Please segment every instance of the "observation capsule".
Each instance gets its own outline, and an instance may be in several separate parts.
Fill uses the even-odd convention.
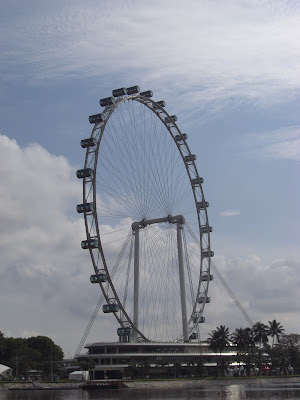
[[[133,328],[129,327],[125,327],[127,328],[118,328],[117,331],[118,336],[128,335],[132,335],[133,333]]]
[[[106,98],[100,99],[99,104],[100,102],[100,106],[104,107],[112,105],[114,105],[116,101],[115,101],[114,97],[108,97]]]
[[[213,276],[211,273],[210,275],[206,272],[204,273],[202,273],[201,278],[202,281],[211,281],[213,280]]]
[[[192,185],[195,186],[201,186],[199,185],[204,183],[204,179],[201,177],[197,178],[195,178],[191,180]]]
[[[202,210],[208,207],[209,207],[209,202],[201,201],[202,202],[198,202],[196,203],[197,207],[198,210]]]
[[[153,92],[150,90],[146,91],[140,93],[140,96],[149,98],[153,96]]]
[[[79,213],[90,212],[94,211],[94,203],[85,203],[81,204],[78,204],[76,207],[77,212]]]
[[[198,339],[198,334],[195,332],[194,332],[190,335],[189,339],[193,340]]]
[[[117,304],[109,303],[111,304],[107,304],[103,305],[102,309],[104,313],[109,313],[118,312],[119,310],[119,305]]]
[[[77,170],[76,174],[79,179],[88,177],[92,177],[93,175],[93,169],[89,168],[87,168],[85,169]]]
[[[93,238],[91,239],[85,240],[81,242],[81,245],[82,249],[91,249],[98,248],[98,240],[97,238]]]
[[[205,321],[205,317],[202,316],[199,318],[199,315],[197,312],[195,315],[194,313],[193,319],[193,323],[198,323],[196,322],[200,323],[204,323]],[[199,320],[198,322],[198,317],[199,319]]]
[[[188,139],[188,135],[184,133],[185,134],[178,135],[177,134],[174,138],[176,142],[180,142],[181,141],[186,140]]]
[[[205,250],[202,252],[202,256],[205,258],[209,257],[213,257],[214,256],[214,252],[213,251],[209,251]]]
[[[105,273],[100,273],[102,274],[95,274],[90,276],[90,282],[93,283],[102,283],[107,281],[107,277]]]
[[[191,154],[184,157],[184,159],[185,162],[190,162],[195,161],[197,157],[195,156],[197,155]]]
[[[117,335],[120,336],[124,336],[125,334],[125,328],[118,328],[117,331]]]
[[[112,91],[112,95],[115,97],[118,97],[123,96],[127,94],[127,89],[125,88],[118,88],[120,89],[116,89]]]
[[[92,147],[96,145],[97,143],[97,142],[96,138],[92,137],[89,138],[81,140],[81,147],[84,148]]]
[[[161,107],[165,107],[166,106],[166,102],[163,100],[161,101],[157,101],[156,104],[153,105],[153,109],[156,109],[160,107],[157,107],[157,105]]]
[[[199,304],[200,303],[201,304],[206,303],[210,303],[211,300],[209,296],[206,297],[206,299],[204,295],[200,295],[197,300]]]
[[[126,89],[127,91],[127,93],[128,95],[137,94],[141,91],[140,90],[139,86],[134,86],[130,87]]]
[[[201,226],[201,229],[202,233],[206,233],[214,231],[212,230],[214,229],[210,226],[209,226],[203,225],[205,226]]]
[[[194,324],[195,323],[196,323],[198,319],[199,314],[197,313],[195,313],[192,318]]]
[[[176,115],[172,115],[172,116],[165,117],[165,121],[166,123],[175,122],[177,121],[177,117]]]
[[[103,122],[103,118],[102,113],[98,114],[97,114],[89,116],[89,121],[91,124],[96,123]]]

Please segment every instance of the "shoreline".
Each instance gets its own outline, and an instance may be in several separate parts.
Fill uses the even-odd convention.
[[[226,377],[214,378],[184,379],[168,380],[138,381],[123,381],[129,389],[151,389],[149,388],[158,389],[176,389],[193,387],[194,388],[201,386],[219,386],[242,385],[252,385],[265,384],[269,385],[280,384],[294,384],[292,383],[300,384],[300,376],[266,376],[262,377]]]
[[[300,384],[300,375],[292,376],[272,376],[250,377],[230,377],[208,378],[181,379],[141,380],[119,380],[126,385],[125,391],[127,389],[133,390],[136,389],[176,389],[193,388],[205,386],[215,386],[248,385],[257,385],[262,384],[267,385],[290,384]],[[79,390],[84,381],[78,382],[38,382],[34,383],[30,382],[18,383],[6,383],[0,386],[3,390],[14,391],[47,390]]]

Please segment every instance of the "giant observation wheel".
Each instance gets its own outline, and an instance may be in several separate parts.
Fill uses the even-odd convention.
[[[89,250],[94,270],[91,281],[100,285],[104,298],[103,313],[113,313],[119,324],[117,331],[120,341],[186,342],[199,338],[199,324],[205,322],[204,307],[209,302],[208,289],[211,279],[210,266],[212,254],[210,243],[210,233],[212,229],[209,225],[207,211],[209,204],[205,199],[202,186],[203,178],[199,176],[195,162],[196,156],[192,154],[187,143],[187,134],[181,132],[176,122],[178,118],[165,112],[165,101],[152,101],[153,91],[140,92],[138,86],[114,90],[111,97],[100,99],[100,105],[104,108],[103,112],[88,117],[93,129],[90,137],[81,141],[81,145],[86,151],[84,168],[77,171],[77,177],[83,179],[83,202],[77,206],[77,211],[84,214],[86,233],[86,239],[81,242],[82,248]]]

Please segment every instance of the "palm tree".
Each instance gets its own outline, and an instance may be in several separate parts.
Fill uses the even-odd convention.
[[[242,356],[246,365],[246,370],[249,377],[250,373],[250,369],[253,359],[253,350],[255,345],[252,333],[251,328],[236,328],[234,332],[232,333],[231,338],[232,343],[236,345],[237,351],[237,358],[240,365],[241,360],[241,356]]]
[[[259,321],[260,322],[255,323],[252,328],[253,337],[255,342],[260,344],[260,349],[261,349],[263,344],[264,346],[268,341],[268,326],[263,323]]]
[[[267,334],[272,337],[272,348],[273,348],[275,339],[276,337],[277,343],[280,341],[280,336],[283,334],[284,330],[284,329],[280,323],[281,322],[277,322],[276,319],[272,321],[268,321],[269,326],[268,329]]]
[[[250,342],[250,338],[251,330],[250,328],[236,328],[234,332],[232,333],[231,338],[232,342],[236,345],[237,349],[237,350],[246,351],[248,347]]]
[[[224,325],[220,325],[220,327],[217,327],[215,331],[214,329],[207,340],[209,344],[209,346],[213,351],[217,353],[218,352],[220,357],[220,361],[219,364],[222,365],[221,353],[223,352],[225,348],[229,346],[230,342],[230,337],[229,328],[225,327]]]
[[[266,349],[266,346],[268,342],[268,326],[263,323],[259,321],[253,325],[252,330],[253,338],[255,343],[259,343],[258,355],[257,360],[257,366],[259,369],[260,372],[263,364],[264,357],[263,350],[263,345]]]
[[[230,339],[229,328],[227,328],[223,325],[220,325],[220,327],[217,327],[216,330],[213,330],[208,339],[209,346],[213,351],[221,353],[230,343]]]

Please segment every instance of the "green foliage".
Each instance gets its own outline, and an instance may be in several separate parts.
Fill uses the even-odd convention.
[[[236,345],[238,351],[241,352],[248,352],[250,347],[254,346],[254,340],[251,329],[249,328],[236,328],[234,332],[232,333],[231,338],[232,343]]]
[[[27,339],[21,338],[5,338],[3,334],[0,331],[0,362],[8,366],[13,369],[15,374],[20,376],[25,374],[27,370],[34,369],[43,371],[45,375],[50,373],[50,371],[55,372],[58,368],[56,361],[59,361],[63,359],[63,354],[62,349],[53,342],[50,338],[43,336],[32,337]]]
[[[229,329],[224,326],[225,325],[220,325],[220,327],[218,327],[211,333],[209,339],[208,337],[208,342],[211,349],[215,352],[222,353],[225,349],[230,343],[230,338]]]
[[[288,335],[284,335],[284,329],[280,323],[275,320],[268,321],[268,326],[260,321],[254,324],[252,328],[237,328],[230,336],[228,329],[222,325],[212,332],[207,340],[212,350],[221,354],[229,344],[229,340],[236,345],[237,355],[237,361],[244,364],[249,375],[251,365],[256,365],[259,369],[266,363],[271,361],[273,369],[277,368],[284,373],[287,373],[291,365],[295,369],[300,369],[300,335],[294,334]],[[268,343],[268,337],[272,337],[272,347]]]
[[[229,328],[225,327],[224,325],[220,325],[220,327],[217,327],[216,330],[212,331],[209,338],[208,339],[209,346],[214,352],[219,353],[218,374],[223,376],[226,367],[226,363],[224,359],[222,359],[221,354],[230,344],[230,337]]]
[[[286,369],[290,366],[296,369],[300,368],[300,334],[289,334],[287,335],[282,335],[280,338],[280,342],[274,345],[274,347],[270,349],[270,354],[272,358],[272,362],[284,372],[286,372]]]
[[[80,367],[82,371],[89,371],[94,368],[96,364],[94,360],[89,358],[78,359],[77,363]]]
[[[259,343],[260,344],[260,348],[268,342],[268,335],[269,329],[268,331],[268,326],[263,323],[259,321],[260,322],[255,323],[252,328],[252,332],[255,343]]]
[[[280,323],[276,321],[276,319],[272,321],[268,321],[269,326],[268,329],[267,334],[272,337],[272,346],[274,345],[275,339],[275,337],[278,343],[280,341],[280,337],[283,333],[284,332],[284,328],[280,325]]]

